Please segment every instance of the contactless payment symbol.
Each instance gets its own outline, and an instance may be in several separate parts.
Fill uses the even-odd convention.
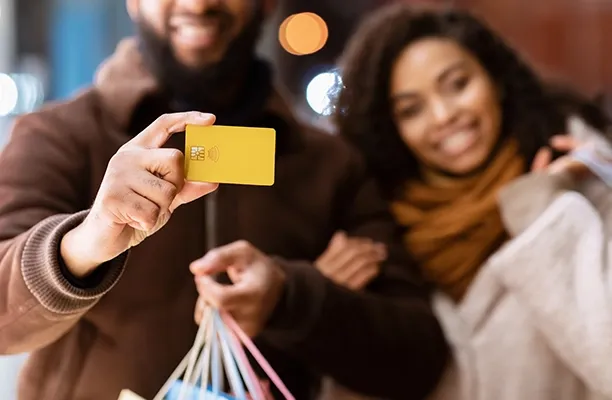
[[[219,150],[217,146],[215,146],[208,150],[208,157],[211,161],[216,162],[218,161],[219,157]]]

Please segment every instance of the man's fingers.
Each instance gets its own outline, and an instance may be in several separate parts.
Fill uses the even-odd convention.
[[[184,177],[184,158],[183,154],[180,150],[167,148],[155,149],[142,151],[142,164],[152,175],[149,183],[154,183],[154,178],[157,177],[172,184],[175,189],[169,202],[164,205],[172,212],[181,205],[195,200],[217,189],[219,184],[215,183],[199,182],[186,181]],[[160,189],[164,189],[166,185],[161,185]]]
[[[179,190],[174,184],[149,173],[145,171],[140,171],[134,177],[130,184],[130,188],[139,195],[151,201],[159,207],[162,212],[167,212],[171,204]]]
[[[241,304],[243,304],[248,295],[243,288],[235,285],[225,285],[218,282],[211,276],[204,275],[195,277],[196,286],[201,300],[205,304],[211,305],[215,308],[230,311]]]
[[[133,190],[131,190],[122,195],[121,199],[115,202],[124,201],[126,206],[109,206],[110,209],[116,209],[121,219],[133,228],[139,230],[149,233],[153,231],[158,224],[160,215],[163,211],[157,204]]]
[[[254,251],[251,245],[245,241],[237,241],[224,246],[219,247],[209,251],[205,256],[191,263],[190,270],[194,275],[210,275],[227,271],[230,266],[242,266],[247,264],[254,255]]]
[[[216,190],[220,186],[216,183],[185,181],[185,182],[182,188],[178,193],[172,202],[169,208],[171,212],[172,212],[181,205],[186,204],[195,200]]]
[[[203,297],[200,297],[196,303],[196,307],[194,313],[194,320],[198,326],[199,325],[200,325],[202,321],[202,319],[204,312],[208,305],[207,304]]]
[[[139,153],[140,163],[146,170],[155,175],[174,184],[180,189],[182,187],[184,180],[184,156],[181,150],[171,148],[159,148],[161,149],[145,150],[140,150]]]
[[[227,274],[230,280],[233,284],[237,284],[240,281],[241,275],[242,270],[238,268],[233,267],[229,267],[227,270]]]
[[[207,126],[214,124],[215,120],[215,116],[211,114],[203,113],[193,111],[189,112],[165,114],[156,119],[153,123],[131,140],[128,145],[134,145],[147,148],[159,148],[164,145],[169,138],[175,133],[183,132],[189,124]]]

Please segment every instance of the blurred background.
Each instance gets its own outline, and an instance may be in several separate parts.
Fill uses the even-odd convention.
[[[11,122],[17,115],[35,110],[46,102],[66,99],[81,88],[89,84],[99,63],[112,53],[119,39],[132,33],[132,27],[125,10],[125,0],[0,0],[0,150],[6,141]],[[612,109],[609,95],[612,91],[612,16],[612,0],[428,0],[432,2],[470,9],[478,14],[495,28],[545,76],[557,79],[591,96],[596,96]],[[285,0],[269,23],[260,45],[260,53],[274,63],[279,81],[287,88],[290,98],[302,118],[326,127],[326,92],[335,79],[334,62],[355,25],[363,15],[391,0]],[[320,49],[309,55],[294,55],[284,49],[279,40],[279,27],[288,16],[301,12],[312,12],[321,17],[327,28],[327,38]],[[26,355],[0,358],[0,400],[15,400],[15,381],[19,368]]]

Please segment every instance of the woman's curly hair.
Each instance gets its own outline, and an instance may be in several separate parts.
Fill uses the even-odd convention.
[[[406,181],[418,177],[418,167],[415,158],[401,139],[393,121],[389,90],[392,67],[399,54],[410,44],[422,38],[436,37],[452,39],[476,57],[488,73],[499,90],[502,113],[502,137],[512,134],[519,142],[521,153],[529,164],[539,149],[547,145],[551,136],[565,132],[567,116],[576,112],[595,128],[604,130],[609,123],[603,112],[594,104],[568,90],[545,85],[510,46],[481,21],[464,11],[450,9],[442,10],[418,10],[412,5],[396,4],[380,9],[363,21],[349,42],[340,62],[342,88],[333,94],[334,122],[339,133],[359,148],[385,194],[392,198]]]

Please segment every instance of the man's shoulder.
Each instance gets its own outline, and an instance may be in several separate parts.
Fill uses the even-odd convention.
[[[50,135],[85,137],[89,134],[93,133],[100,120],[100,104],[99,99],[95,90],[90,88],[82,91],[69,100],[62,100],[50,101],[34,112],[22,115],[16,118],[13,130],[13,134],[26,134],[33,131],[40,132],[46,132]]]

